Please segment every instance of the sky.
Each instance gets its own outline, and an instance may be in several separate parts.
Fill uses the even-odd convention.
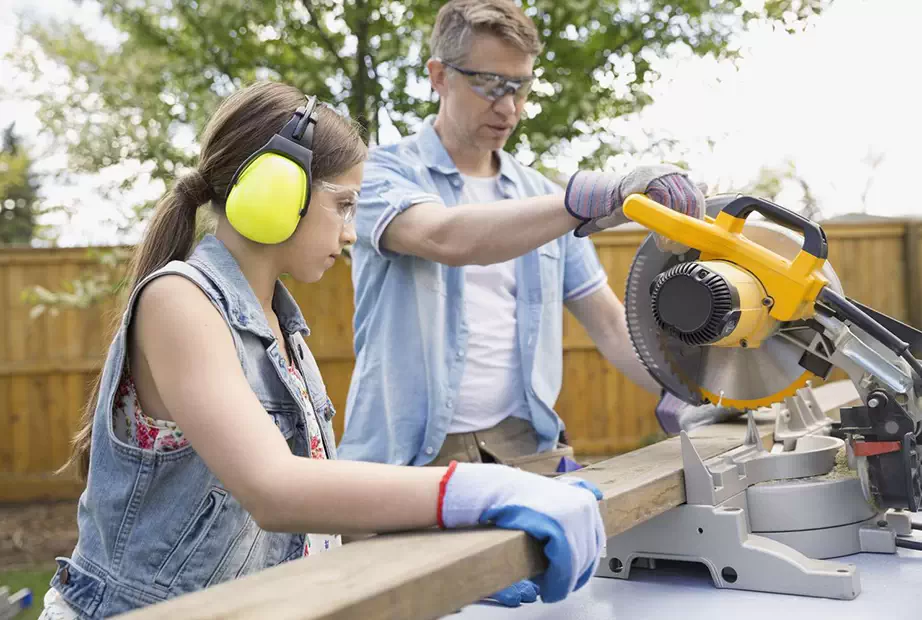
[[[643,145],[645,131],[677,140],[677,155],[687,162],[695,179],[717,190],[738,189],[757,177],[761,168],[784,168],[790,162],[818,199],[824,218],[856,211],[885,216],[906,216],[922,211],[922,193],[911,187],[922,167],[922,124],[919,120],[922,60],[918,29],[922,19],[922,0],[834,0],[808,31],[791,35],[778,28],[757,25],[737,37],[742,56],[735,64],[679,52],[655,65],[662,77],[653,89],[654,102],[635,118],[613,120],[611,129]],[[82,205],[62,230],[61,245],[115,243],[114,227],[105,223],[115,208],[98,197],[94,187],[137,169],[122,165],[98,175],[79,178],[75,186],[45,186],[42,191],[49,201]],[[75,3],[71,0],[5,0],[0,7],[0,54],[7,52],[15,40],[18,14],[24,10],[37,17],[72,18],[90,27],[101,40],[112,40],[115,34],[99,21],[94,2]],[[66,155],[48,151],[32,104],[12,96],[0,101],[0,118],[17,121],[17,131],[39,156],[38,169],[50,172],[66,166]],[[777,201],[797,209],[802,194],[797,183],[788,182]],[[15,77],[6,63],[0,60],[0,92],[15,89]],[[152,183],[128,199],[156,197],[163,187]],[[563,173],[574,173],[577,161],[563,157],[555,165]],[[611,163],[618,169],[646,161],[626,155]],[[382,142],[399,139],[395,131],[382,131]]]

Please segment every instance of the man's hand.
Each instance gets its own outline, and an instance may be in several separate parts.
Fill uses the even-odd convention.
[[[565,205],[570,214],[583,222],[575,231],[576,236],[581,237],[626,223],[630,220],[623,214],[622,205],[627,196],[637,193],[645,194],[651,199],[673,210],[699,219],[703,218],[705,211],[705,197],[703,191],[689,179],[686,171],[668,164],[640,166],[624,176],[603,172],[579,171],[571,178],[567,187]],[[689,247],[655,234],[656,245],[662,250],[680,254],[687,251]]]
[[[667,434],[672,435],[699,427],[726,421],[741,416],[744,412],[736,409],[709,404],[693,405],[686,403],[663,389],[660,400],[655,409],[655,415],[661,427]]]

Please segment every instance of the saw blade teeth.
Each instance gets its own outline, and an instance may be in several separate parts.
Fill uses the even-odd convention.
[[[645,269],[654,269],[658,273],[680,258],[657,249],[651,235],[648,235],[637,251],[630,267],[625,287],[625,312],[627,320],[629,338],[635,354],[647,370],[661,386],[672,392],[679,385],[687,392],[686,397],[701,399],[700,390],[672,358],[672,354],[666,345],[668,335],[659,328],[654,322],[645,320],[653,314],[649,304],[648,294],[642,288],[644,283],[641,274]],[[649,252],[654,252],[662,264],[650,264]],[[665,367],[657,360],[654,351],[659,352]],[[655,342],[650,344],[651,336]]]

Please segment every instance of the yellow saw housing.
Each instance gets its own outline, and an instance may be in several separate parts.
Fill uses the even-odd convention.
[[[658,275],[650,287],[651,304],[656,324],[686,345],[731,348],[758,348],[775,333],[782,323],[812,318],[818,293],[830,282],[820,271],[825,265],[827,254],[825,234],[818,225],[771,202],[749,197],[731,202],[714,218],[696,219],[671,210],[640,194],[633,194],[624,203],[624,215],[655,233],[700,251],[699,260],[680,263]],[[745,237],[742,232],[747,216],[756,211],[770,220],[804,234],[804,244],[791,261]],[[700,394],[712,402],[743,409],[768,405],[792,394],[813,376],[808,370],[783,389],[764,397],[749,399],[726,398],[699,387]]]

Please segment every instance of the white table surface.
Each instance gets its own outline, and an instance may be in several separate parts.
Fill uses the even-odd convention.
[[[800,618],[841,620],[855,618],[871,620],[913,618],[922,617],[922,551],[898,549],[896,554],[857,554],[833,560],[855,564],[859,571],[861,592],[855,599],[848,601],[715,588],[706,569],[699,565],[678,564],[652,571],[634,568],[629,580],[595,577],[586,586],[563,601],[552,604],[537,602],[511,608],[482,604],[468,606],[442,620],[639,620],[650,619],[711,620],[743,618],[747,620],[791,620]],[[915,531],[915,540],[922,540],[922,532]]]

